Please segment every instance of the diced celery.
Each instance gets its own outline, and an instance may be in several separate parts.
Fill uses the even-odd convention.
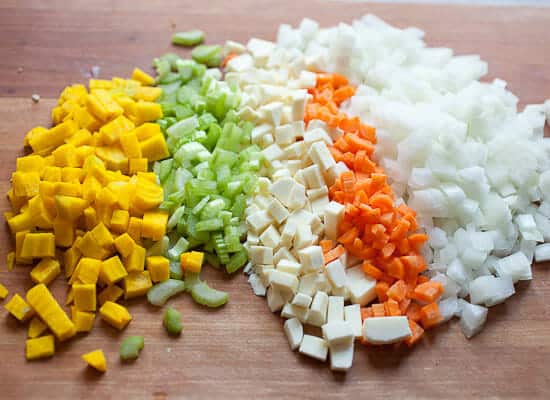
[[[175,33],[172,37],[172,44],[184,46],[196,46],[204,41],[204,32],[197,29],[188,31]]]
[[[232,273],[236,271],[244,266],[248,260],[248,255],[246,249],[242,248],[241,250],[237,252],[232,255],[229,261],[226,265],[226,269],[228,273]]]
[[[208,231],[216,231],[223,228],[224,224],[223,223],[220,219],[208,219],[206,220],[198,221],[195,228],[197,232]]]
[[[227,302],[228,298],[228,294],[225,292],[210,288],[205,282],[201,282],[194,285],[191,291],[191,294],[195,302],[208,307],[219,307],[223,305]]]
[[[167,254],[170,259],[175,261],[179,261],[180,255],[186,251],[189,247],[189,242],[184,237],[180,237],[173,247],[168,250]]]
[[[181,269],[181,266],[179,261],[171,261],[170,264],[170,279],[172,279],[181,280],[183,277],[183,273]]]

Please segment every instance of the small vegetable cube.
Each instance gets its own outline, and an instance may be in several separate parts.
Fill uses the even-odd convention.
[[[116,118],[108,123],[104,125],[100,128],[98,139],[99,140],[98,144],[103,144],[112,145],[124,134],[133,130],[135,127],[134,123],[127,118],[123,115],[121,115]]]
[[[144,270],[145,263],[146,249],[141,246],[137,244],[134,244],[132,251],[128,257],[126,258],[124,263],[127,271],[130,272],[140,272]]]
[[[40,174],[37,172],[21,172],[17,171],[12,174],[12,184],[15,196],[28,197],[33,197],[39,193],[40,178]]]
[[[164,235],[165,235],[168,218],[168,214],[166,212],[158,211],[150,211],[144,213],[142,222],[141,231],[141,237],[149,238],[155,241],[161,240]]]
[[[7,288],[2,284],[0,282],[0,300],[4,300],[7,296],[9,292]]]
[[[96,311],[96,284],[73,284],[74,298],[74,303],[78,310],[83,311]]]
[[[200,273],[202,266],[204,257],[204,253],[195,251],[190,252],[182,253],[180,257],[180,261],[181,267],[184,272],[189,272]]]
[[[102,319],[104,320],[112,326],[119,330],[121,330],[130,322],[132,318],[130,314],[126,308],[118,304],[111,301],[106,301],[100,309],[99,311]]]
[[[129,256],[133,250],[135,243],[135,242],[132,238],[128,233],[124,233],[116,238],[114,241],[114,244],[117,251],[125,258]]]
[[[31,318],[34,314],[32,309],[19,294],[15,294],[4,307],[10,314],[20,321],[25,321]]]
[[[30,272],[31,279],[36,283],[43,283],[48,286],[61,272],[60,264],[58,260],[51,258],[43,258]]]
[[[140,272],[133,272],[124,278],[124,283],[123,281],[125,295],[125,299],[128,299],[145,295],[152,286],[152,284],[150,276],[149,271],[142,271]]]
[[[162,93],[162,89],[161,88],[153,87],[139,87],[134,91],[133,98],[136,100],[151,101],[155,101],[159,98]]]
[[[83,212],[86,229],[90,230],[94,228],[97,224],[97,214],[95,209],[91,207],[87,207]]]
[[[102,262],[99,260],[87,257],[82,257],[77,265],[75,275],[74,273],[75,279],[81,280],[81,283],[88,284],[96,284],[97,282],[102,265]]]
[[[25,172],[37,172],[41,173],[45,167],[45,158],[38,155],[27,155],[29,156],[19,157],[16,160],[16,171]]]
[[[32,360],[44,358],[52,356],[55,352],[55,344],[53,335],[49,335],[41,337],[26,340],[26,360]]]
[[[134,131],[133,131],[122,134],[120,137],[120,142],[122,149],[128,158],[141,158],[142,156],[140,144],[137,136]]]
[[[53,223],[53,229],[55,237],[55,242],[56,246],[63,247],[71,247],[74,241],[74,236],[75,230],[72,221],[62,218],[56,217]]]
[[[44,168],[43,173],[43,180],[46,181],[54,182],[58,182],[62,180],[62,170],[60,167],[52,166],[48,166]]]
[[[76,333],[74,325],[52,295],[48,289],[44,284],[37,284],[27,292],[26,297],[29,304],[34,310],[61,342],[71,337]]]
[[[137,81],[147,86],[153,85],[155,81],[155,79],[151,76],[139,68],[135,67],[132,73],[132,79]]]
[[[24,240],[28,232],[29,231],[21,231],[16,233],[15,238],[15,261],[18,263],[23,263],[28,264],[32,263],[32,258],[25,258],[21,256],[21,252],[23,245]]]
[[[92,135],[89,130],[84,128],[77,131],[71,136],[64,141],[76,147],[86,145],[90,145],[92,142]],[[88,127],[89,125],[94,123],[95,118],[88,113],[84,108],[80,114],[79,112],[79,116],[86,120],[78,121],[79,126],[83,126]]]
[[[169,279],[170,275],[169,264],[169,260],[162,256],[152,256],[147,258],[147,270],[149,271],[152,282],[161,282]]]
[[[157,134],[153,136],[142,141],[140,145],[142,157],[147,158],[149,162],[164,159],[170,155],[167,146],[164,135],[160,134]]]
[[[79,162],[76,153],[76,147],[71,144],[63,144],[55,149],[52,153],[54,160],[54,165],[58,167],[78,167],[80,163]]]
[[[125,232],[127,230],[129,219],[129,215],[128,211],[124,210],[114,210],[111,219],[110,227],[114,232],[121,233]]]
[[[75,245],[66,250],[63,255],[63,264],[65,271],[65,277],[69,277],[71,276],[81,257],[81,253]]]
[[[34,226],[33,219],[31,214],[28,210],[14,216],[7,221],[11,232],[15,234],[19,232],[26,231],[30,230]]]
[[[137,127],[136,127],[134,131],[137,136],[139,141],[142,141],[153,136],[157,134],[161,134],[161,130],[159,125],[154,123],[145,123],[141,125]]]
[[[131,217],[129,221],[128,227],[127,231],[128,235],[136,241],[140,240],[141,234],[142,222],[141,218]]]
[[[99,273],[99,279],[107,285],[111,285],[117,282],[122,279],[128,275],[126,270],[123,265],[118,256],[115,256],[103,261]]]
[[[124,292],[119,286],[115,285],[110,285],[112,286],[108,286],[99,293],[98,298],[99,304],[102,305],[106,302],[109,301],[115,302],[119,299],[121,298],[124,293]]]
[[[129,174],[132,175],[136,174],[139,172],[146,172],[148,167],[148,160],[145,158],[130,158],[129,161]]]
[[[30,258],[55,257],[55,237],[53,233],[27,233],[24,238],[21,249],[21,257],[26,258]]]
[[[76,332],[88,332],[92,330],[95,318],[95,314],[90,312],[80,311],[76,307],[72,314],[72,320],[75,325]]]
[[[111,233],[103,223],[100,223],[90,231],[90,233],[95,241],[102,247],[108,250],[113,250],[114,240]]]
[[[85,208],[88,207],[88,202],[82,198],[70,196],[56,195],[55,198],[56,209],[58,218],[65,219],[69,221],[73,221],[77,219],[82,215]]]
[[[95,116],[101,120],[105,121],[110,119],[123,113],[123,109],[115,102],[109,93],[105,90],[101,89],[97,89],[87,96],[86,105],[89,111]]]
[[[82,355],[82,359],[91,367],[95,369],[100,372],[106,372],[107,368],[106,360],[103,351],[99,349]]]
[[[39,336],[47,330],[47,325],[39,318],[35,316],[31,320],[29,324],[28,331],[28,335],[27,333],[28,338],[35,338]]]
[[[162,118],[163,114],[162,112],[162,108],[159,104],[151,102],[141,101],[136,104],[136,117],[140,123],[143,122],[155,121],[156,120]]]

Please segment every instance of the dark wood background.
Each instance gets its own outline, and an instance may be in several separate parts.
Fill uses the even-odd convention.
[[[485,330],[468,342],[455,321],[431,332],[414,349],[357,348],[353,368],[348,374],[333,374],[327,366],[289,351],[282,329],[282,320],[269,312],[263,299],[253,295],[243,275],[228,278],[217,271],[209,270],[206,274],[213,286],[230,292],[230,301],[222,310],[210,311],[197,307],[187,295],[171,301],[182,312],[186,330],[179,340],[166,336],[161,325],[161,312],[139,300],[129,305],[135,320],[120,334],[96,319],[94,332],[60,346],[54,359],[29,363],[24,360],[26,328],[0,310],[0,398],[78,399],[89,398],[113,399],[166,398],[399,398],[550,398],[550,274],[545,266],[534,266],[534,281],[520,287],[517,295],[504,304],[491,309]],[[550,8],[503,8],[390,4],[383,5],[336,1],[297,0],[271,1],[167,1],[141,0],[57,1],[1,0],[0,5],[0,191],[7,191],[16,156],[21,154],[24,133],[35,125],[49,125],[49,112],[62,88],[71,83],[84,83],[92,65],[101,66],[100,77],[128,76],[135,65],[148,70],[152,58],[167,51],[182,52],[170,46],[170,33],[197,27],[206,31],[208,43],[222,43],[227,39],[245,41],[252,36],[274,39],[279,23],[297,24],[306,15],[326,25],[349,21],[371,11],[399,27],[416,26],[425,30],[428,45],[453,47],[459,54],[477,53],[490,63],[489,78],[504,78],[523,104],[539,102],[550,96]],[[121,364],[117,357],[120,339],[130,334],[145,335],[145,347],[139,359],[134,364]],[[21,292],[31,287],[26,266],[7,274],[2,260],[0,279],[11,291]],[[105,350],[109,371],[103,377],[86,368],[79,356],[98,347]],[[0,230],[0,261],[13,246],[6,227]],[[59,300],[63,299],[67,284],[60,278],[52,285]],[[38,104],[31,103],[30,96],[35,92],[43,98]],[[7,210],[8,202],[2,197],[0,209]]]

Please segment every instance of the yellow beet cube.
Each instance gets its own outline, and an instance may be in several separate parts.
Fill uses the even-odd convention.
[[[139,101],[136,105],[135,115],[139,122],[147,122],[154,121],[160,119],[163,115],[161,105],[156,103],[144,101]]]
[[[155,241],[161,240],[164,235],[165,235],[168,218],[168,213],[161,211],[150,211],[144,213],[142,222],[141,231],[141,237],[149,238]]]
[[[52,356],[55,352],[55,343],[53,335],[49,335],[41,337],[26,340],[26,360],[32,360],[44,358]]]
[[[123,265],[118,256],[114,256],[102,262],[101,269],[99,275],[100,280],[107,285],[111,285],[119,281],[128,275],[126,270]]]
[[[199,273],[201,270],[204,258],[204,253],[195,251],[190,252],[182,253],[180,257],[180,262],[182,270],[190,272]]]
[[[135,241],[139,241],[141,236],[142,221],[140,218],[132,217],[131,217],[129,221],[127,232]]]
[[[95,116],[101,120],[105,121],[112,119],[117,116],[122,114],[123,110],[113,99],[110,94],[106,90],[102,89],[97,89],[87,96],[86,103],[88,110]]]
[[[119,171],[126,172],[128,169],[128,158],[121,148],[114,145],[109,146],[97,147],[96,146],[95,153],[100,159],[104,161],[108,169],[116,171],[121,170]]]
[[[73,245],[74,239],[75,230],[72,222],[66,219],[60,218],[56,218],[53,223],[53,227],[55,238],[55,242],[56,246],[63,247],[69,247]]]
[[[112,326],[121,331],[130,322],[132,318],[130,314],[126,308],[118,304],[111,301],[106,301],[101,307],[99,311],[102,319]]]
[[[124,210],[114,210],[112,216],[110,226],[113,231],[118,233],[122,233],[126,231],[128,227],[129,219],[130,217],[128,211]]]
[[[123,151],[128,158],[140,158],[142,157],[140,145],[137,136],[134,131],[124,133],[120,137],[120,143]]]
[[[90,233],[100,246],[106,249],[111,250],[113,249],[114,241],[113,237],[110,231],[106,227],[103,223],[100,223],[90,231]]]
[[[132,238],[128,233],[124,233],[116,238],[114,241],[114,244],[117,251],[125,258],[129,256],[133,250],[135,243],[135,242]]]
[[[85,208],[88,207],[88,202],[82,198],[69,196],[59,195],[55,195],[55,201],[57,213],[58,218],[62,218],[69,221],[73,221],[77,219],[82,215]]]
[[[118,117],[106,124],[101,127],[99,131],[99,144],[104,144],[111,145],[117,141],[120,137],[124,133],[132,131],[135,127],[134,123],[127,118],[123,115],[119,115]]]
[[[54,160],[54,165],[60,167],[75,167],[79,166],[79,162],[76,153],[76,147],[71,144],[64,144],[56,148],[52,153]]]
[[[7,288],[2,284],[0,282],[0,300],[4,300],[7,296],[9,292]]]
[[[29,231],[21,231],[16,233],[15,238],[15,261],[18,263],[28,264],[32,263],[32,258],[26,258],[21,256],[21,253],[24,240]]]
[[[45,181],[54,182],[58,182],[62,180],[62,176],[61,171],[63,170],[59,167],[53,166],[48,166],[44,168],[43,175],[43,180]]]
[[[19,294],[15,294],[10,300],[4,307],[10,314],[20,321],[25,321],[31,318],[34,313],[32,309]]]
[[[135,67],[132,73],[132,79],[139,82],[144,85],[147,86],[153,85],[155,81],[155,79],[151,76],[139,68]]]
[[[41,126],[37,126],[28,131],[24,138],[24,145],[26,146],[30,146],[30,140],[33,136],[43,134],[43,133],[48,131],[49,130]]]
[[[73,120],[67,120],[49,129],[42,129],[34,131],[29,140],[29,144],[35,153],[43,155],[49,154],[54,149],[62,145],[67,137],[68,137],[78,130],[78,126]]]
[[[82,197],[82,185],[78,183],[57,182],[53,184],[54,186],[54,195],[62,195],[76,197]]]
[[[119,299],[121,298],[124,293],[124,292],[119,286],[115,285],[110,285],[112,286],[108,286],[99,293],[98,297],[98,301],[100,305],[102,305],[106,302],[108,301],[115,302]]]
[[[63,257],[63,264],[65,273],[65,277],[70,277],[73,273],[73,272],[79,261],[82,255],[76,246],[76,241],[75,244],[64,252]]]
[[[91,132],[87,129],[83,128],[84,129],[80,129],[71,136],[65,140],[66,143],[71,144],[76,147],[82,146],[84,145],[88,145],[92,143],[92,136]],[[78,124],[81,126],[89,126],[89,122],[82,121]],[[90,118],[94,118],[84,109],[82,109],[85,114],[81,115],[83,116],[87,114]]]
[[[161,88],[153,87],[138,87],[135,91],[133,97],[136,100],[141,100],[149,102],[155,101],[159,98],[162,93],[162,89]]]
[[[96,350],[82,355],[82,359],[91,367],[95,369],[100,372],[106,372],[107,368],[106,360],[102,350]]]
[[[81,311],[96,311],[96,284],[79,284],[75,283],[73,286],[74,296],[74,303],[77,309]]]
[[[147,266],[147,270],[149,271],[152,282],[161,282],[169,279],[170,275],[169,264],[169,260],[162,256],[151,256],[146,259]]]
[[[128,257],[125,260],[124,264],[128,272],[140,272],[144,270],[145,259],[146,253],[146,249],[141,246],[137,244],[134,244],[132,251]]]
[[[155,135],[160,134],[162,133],[159,125],[154,123],[150,123],[148,122],[139,126],[134,129],[134,132],[138,138],[139,141],[142,141]]]
[[[89,79],[89,85],[90,91],[100,89],[111,89],[113,88],[113,84],[110,80],[96,79]]]
[[[17,171],[12,174],[12,184],[15,196],[24,197],[33,197],[39,193],[40,177],[39,172],[21,172]]]
[[[97,218],[97,214],[95,209],[91,207],[87,207],[83,212],[84,216],[84,221],[86,228],[86,229],[90,230],[94,228],[97,224],[98,223]]]
[[[129,274],[125,277],[123,282],[125,299],[133,298],[145,295],[152,286],[152,282],[148,271],[142,271],[140,272],[133,272]]]
[[[45,158],[38,155],[27,155],[29,156],[19,157],[16,160],[16,170],[22,172],[38,172],[40,175],[44,169],[45,165]]]
[[[86,171],[81,168],[73,167],[65,167],[61,168],[61,175],[62,173],[61,179],[63,182],[76,183],[81,183],[84,178],[85,178],[86,172]]]
[[[108,257],[112,253],[109,251],[102,247],[93,236],[89,230],[82,238],[77,247],[80,252],[86,257],[95,258],[93,259],[102,260]]]
[[[21,249],[21,257],[26,258],[32,258],[55,257],[55,237],[53,233],[27,233],[24,238],[23,243]]]
[[[155,208],[159,206],[163,200],[163,189],[156,182],[152,182],[143,176],[141,176],[145,173],[139,173],[135,180],[137,182],[135,196],[132,205],[135,208],[144,211],[150,210]]]
[[[60,274],[61,270],[59,261],[55,259],[51,258],[43,258],[30,272],[31,279],[36,283],[42,283],[48,285]]]
[[[75,307],[72,313],[72,320],[75,326],[76,332],[88,332],[92,330],[95,318],[95,314],[90,312],[80,311]]]
[[[80,259],[77,265],[75,274],[74,275],[76,279],[85,284],[96,284],[102,267],[102,261],[92,258],[84,257]]]
[[[130,158],[129,161],[129,174],[132,175],[136,174],[139,172],[146,172],[148,168],[148,160],[145,158]]]
[[[27,338],[35,338],[39,336],[47,330],[47,325],[39,318],[35,316],[31,320],[29,324],[27,336],[29,337]]]
[[[46,229],[51,230],[54,222],[53,217],[47,209],[40,195],[37,195],[30,199],[28,203],[29,207],[28,211],[29,211],[31,215],[34,220],[36,226],[41,229]]]
[[[158,134],[144,140],[140,144],[142,157],[147,158],[149,162],[160,160],[168,157],[170,154],[168,150],[164,135]]]
[[[34,227],[33,219],[31,214],[28,210],[26,211],[14,216],[7,221],[9,227],[12,234],[16,234],[20,232],[27,231]]]
[[[48,289],[44,284],[38,284],[32,288],[27,292],[26,299],[29,304],[43,321],[47,324],[49,328],[61,342],[75,335],[75,329],[74,325],[52,295]]]

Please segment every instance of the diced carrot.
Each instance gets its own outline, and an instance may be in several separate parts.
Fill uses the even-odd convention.
[[[333,97],[334,102],[339,105],[341,103],[351,97],[355,94],[355,90],[353,87],[349,86],[343,86],[336,90],[335,91]]]
[[[406,256],[399,257],[403,263],[406,269],[411,271],[415,275],[416,275],[426,270],[426,263],[424,259],[421,255],[410,255]]]
[[[420,314],[421,318],[420,320],[422,325],[424,329],[428,329],[438,324],[442,321],[442,316],[439,309],[437,303],[433,302],[421,308]]]
[[[381,253],[383,258],[389,258],[394,252],[396,248],[396,245],[393,243],[386,243],[382,249]]]
[[[418,275],[417,280],[417,284],[421,284],[429,281],[430,279],[426,276],[422,275]]]
[[[333,249],[336,245],[336,243],[332,240],[328,239],[324,239],[319,242],[319,244],[322,249],[323,253],[325,253]]]
[[[337,73],[333,73],[332,76],[332,83],[335,88],[339,88],[345,85],[348,85],[349,81],[348,80],[345,76],[342,75]]]
[[[390,299],[384,303],[385,310],[385,314],[388,316],[399,316],[401,315],[401,311],[399,307],[399,303],[392,299]]]
[[[404,298],[403,300],[399,302],[399,306],[402,314],[405,315],[411,303],[411,299],[409,298]]]
[[[408,290],[407,286],[403,280],[398,280],[388,289],[387,294],[388,297],[398,302],[402,301],[406,297]]]
[[[358,230],[356,227],[352,227],[352,228],[348,230],[339,237],[338,240],[341,243],[345,245],[351,244],[357,238],[358,234]]]
[[[417,322],[420,321],[421,317],[421,308],[417,303],[411,302],[408,307],[406,313],[406,314],[408,318]]]
[[[386,316],[384,304],[383,304],[375,303],[377,304],[372,304],[371,309],[372,307],[373,316],[376,317],[382,317]]]
[[[388,299],[387,292],[389,288],[389,284],[388,283],[383,281],[380,281],[376,283],[375,290],[376,293],[378,298],[378,301],[382,303]]]
[[[374,144],[376,144],[376,132],[375,128],[365,124],[361,124],[360,127],[359,133],[364,139],[368,140]]]
[[[395,257],[387,264],[387,274],[397,279],[403,279],[405,275],[404,267],[402,262],[399,258]]]
[[[363,321],[367,318],[374,317],[373,312],[371,307],[362,307],[360,310],[361,314],[361,318]]]
[[[408,321],[411,332],[411,336],[406,339],[405,338],[405,343],[409,346],[411,346],[418,342],[423,335],[424,331],[424,329],[413,320],[409,319]]]
[[[334,249],[330,250],[324,254],[324,260],[325,264],[327,264],[339,258],[345,253],[345,249],[343,246],[339,245],[334,248]]]
[[[381,270],[377,268],[373,265],[366,261],[365,261],[362,266],[363,271],[368,275],[377,280],[379,280],[383,276],[383,272]]]
[[[428,236],[425,234],[416,233],[418,234],[413,234],[408,237],[409,242],[411,246],[412,247],[417,251],[419,251],[423,244],[428,240]]]
[[[444,288],[441,282],[433,281],[429,281],[422,283],[415,287],[413,293],[415,299],[427,303],[431,303],[437,301],[444,291]]]

